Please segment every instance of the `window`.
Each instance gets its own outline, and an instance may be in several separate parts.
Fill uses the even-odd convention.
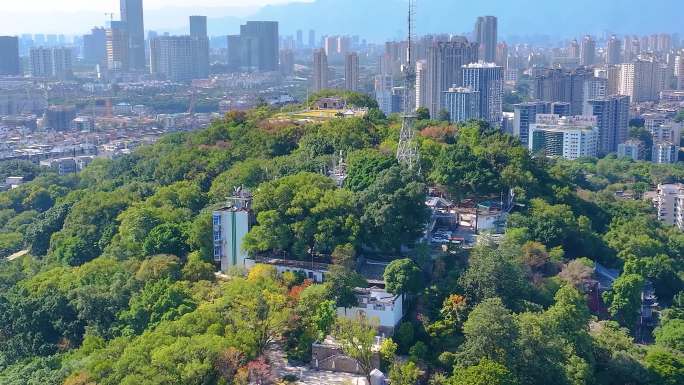
[[[214,257],[220,257],[221,255],[221,246],[215,246],[214,249]]]
[[[220,226],[221,222],[221,216],[219,215],[214,215],[213,218],[213,225],[216,226]]]

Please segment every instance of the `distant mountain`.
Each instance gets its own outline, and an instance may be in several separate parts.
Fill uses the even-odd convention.
[[[589,0],[560,1],[548,0],[491,0],[487,1],[441,0],[418,0],[416,31],[420,34],[439,32],[461,33],[472,31],[475,18],[480,15],[494,15],[499,17],[499,30],[503,38],[518,35],[545,35],[557,37],[577,36],[585,33],[600,34],[605,32],[626,33],[684,32],[681,22],[681,16],[684,6],[681,0]],[[291,34],[298,29],[315,29],[318,35],[336,33],[355,34],[377,41],[403,36],[406,29],[406,0],[318,0],[314,2],[266,6],[250,17],[251,19],[278,20],[281,24],[281,32]]]

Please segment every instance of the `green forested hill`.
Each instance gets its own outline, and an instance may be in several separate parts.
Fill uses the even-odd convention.
[[[435,384],[684,384],[684,295],[682,291],[684,234],[656,223],[648,202],[615,198],[616,190],[633,191],[637,196],[656,183],[684,180],[684,167],[635,163],[611,158],[570,162],[531,158],[516,140],[474,121],[456,128],[440,122],[420,121],[421,174],[404,171],[394,160],[399,122],[372,109],[368,118],[303,124],[268,119],[277,112],[261,108],[247,113],[232,113],[202,132],[169,134],[156,143],[114,160],[97,160],[77,176],[60,177],[20,164],[7,167],[32,172],[33,181],[0,195],[0,251],[3,257],[25,248],[31,252],[23,258],[0,262],[0,384],[128,384],[242,384],[262,366],[257,360],[272,341],[279,340],[291,358],[307,361],[311,342],[332,330],[331,308],[349,302],[349,289],[359,280],[348,268],[350,260],[367,248],[386,258],[412,258],[395,266],[396,278],[404,273],[421,274],[420,285],[405,289],[416,294],[410,315],[395,336],[396,349],[425,370]],[[247,237],[248,250],[310,260],[311,256],[337,265],[325,285],[312,285],[293,275],[278,277],[265,267],[225,282],[215,282],[211,260],[211,210],[240,185],[254,190],[258,224]],[[433,264],[425,264],[425,247],[410,244],[420,235],[428,214],[423,204],[427,185],[440,185],[453,198],[496,198],[513,188],[521,208],[511,216],[506,236],[500,246],[484,243],[469,253],[438,255]],[[608,312],[600,321],[589,313],[581,289],[593,260],[623,272],[605,299]],[[666,310],[651,346],[635,345],[633,335],[641,288],[648,279]],[[341,150],[347,159],[349,176],[342,189],[320,172],[329,168]],[[409,377],[410,367],[394,367],[394,378]],[[411,255],[400,255],[401,245],[415,246]]]

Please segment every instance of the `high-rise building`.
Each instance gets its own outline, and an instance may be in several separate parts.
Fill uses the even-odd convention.
[[[314,30],[309,30],[308,40],[308,44],[309,48],[316,48],[316,34]]]
[[[241,61],[242,50],[241,39],[239,35],[228,35],[227,38],[227,63],[229,70],[236,72],[240,71],[241,67],[242,59]]]
[[[324,46],[325,52],[328,58],[331,58],[337,55],[338,51],[338,46],[339,40],[338,36],[326,36],[324,39]]]
[[[655,59],[647,60],[638,59],[630,63],[625,63],[620,65],[620,80],[618,93],[622,95],[626,95],[630,96],[633,103],[637,103],[658,100],[660,91],[665,89],[666,68]]]
[[[604,78],[596,77],[587,78],[584,83],[583,98],[584,102],[583,111],[583,115],[591,115],[591,107],[588,101],[603,98],[608,96],[608,79]]]
[[[479,48],[479,58],[487,62],[495,62],[496,58],[497,35],[498,25],[497,18],[493,16],[482,16],[477,19],[474,32],[475,40]]]
[[[32,77],[49,77],[61,79],[69,79],[72,75],[72,54],[71,49],[58,47],[48,48],[39,47],[30,49],[29,62]]]
[[[279,45],[278,22],[270,21],[248,21],[246,24],[241,26],[240,33],[242,49],[242,67],[259,71],[277,71],[279,60]]]
[[[508,45],[504,42],[500,42],[502,43],[497,44],[496,55],[496,64],[504,68],[504,73],[508,68]]]
[[[675,61],[674,70],[674,74],[677,81],[677,90],[684,90],[684,53],[680,53],[680,54],[676,56]]]
[[[124,72],[129,70],[129,53],[130,53],[128,32],[125,23],[116,21],[112,21],[110,26],[106,31],[107,68],[111,71]]]
[[[190,28],[190,36],[194,38],[208,38],[207,27],[207,16],[189,16]]]
[[[19,41],[17,37],[11,36],[0,36],[0,75],[19,75],[21,72],[19,57]]]
[[[126,68],[122,67],[122,70],[144,70],[146,67],[145,44],[144,19],[143,10],[143,0],[120,0],[121,20],[124,24],[126,29],[128,40],[128,62],[129,66]]]
[[[463,66],[463,86],[480,93],[480,114],[483,120],[485,120],[491,125],[497,127],[500,125],[502,117],[503,97],[503,68],[492,63],[479,62],[468,64]]]
[[[545,114],[549,112],[549,102],[537,101],[530,102],[524,103],[514,105],[513,135],[519,138],[522,144],[527,147],[529,140],[529,130],[530,124],[535,124],[537,114]]]
[[[595,61],[596,53],[596,43],[594,39],[590,35],[586,35],[583,39],[581,44],[580,51],[580,64],[584,66],[590,66],[595,64],[596,60]]]
[[[590,107],[588,113],[596,118],[599,132],[598,145],[598,154],[605,155],[617,151],[617,146],[627,140],[629,133],[629,110],[630,98],[627,96],[616,95],[587,101]]]
[[[280,69],[281,73],[285,76],[290,76],[294,74],[295,65],[294,52],[288,49],[286,50],[280,50]]]
[[[444,93],[445,107],[449,114],[450,120],[453,123],[464,122],[473,119],[481,119],[482,117],[480,110],[480,93],[469,88],[461,87],[457,88],[451,88]]]
[[[296,31],[296,47],[297,49],[301,49],[304,47],[303,32],[301,29]]]
[[[426,85],[427,81],[427,62],[424,60],[417,60],[416,63],[416,99],[416,106],[426,106],[426,95],[427,89]]]
[[[580,50],[580,46],[576,39],[573,39],[570,43],[568,47],[568,57],[572,58],[576,58],[579,59],[581,54]]]
[[[550,102],[566,102],[571,104],[571,108],[570,115],[581,115],[583,112],[584,98],[584,84],[586,80],[593,77],[593,73],[584,69],[578,69],[571,71],[567,71],[560,69],[544,69],[541,74],[535,76],[533,92],[535,99]]]
[[[193,64],[194,68],[194,77],[199,78],[206,78],[209,74],[210,50],[210,44],[207,32],[207,16],[189,16],[190,30],[190,37],[195,40],[196,57]]]
[[[444,92],[453,87],[459,87],[463,86],[463,66],[477,61],[477,44],[469,43],[464,37],[450,41],[440,41],[432,43],[427,50],[427,56],[425,72],[425,98],[421,98],[425,104],[418,104],[417,107],[426,107],[433,116],[437,116],[440,110],[444,109],[443,98]]]
[[[150,42],[150,70],[151,74],[173,81],[187,81],[200,78],[206,78],[208,75],[207,71],[208,67],[205,63],[201,63],[199,59],[205,59],[204,51],[208,49],[208,39],[204,38],[194,38],[190,36],[162,36],[154,39]]]
[[[246,24],[241,26],[240,35],[231,35],[227,37],[227,55],[228,67],[233,71],[244,71],[248,72],[257,71],[279,71],[279,65],[280,41],[278,33],[278,23],[267,21],[248,21]]]
[[[551,114],[542,114],[536,116],[536,123],[530,125],[530,140],[528,146],[529,150],[534,154],[552,157],[560,157],[571,160],[586,157],[595,157],[597,153],[598,130],[595,117],[582,116],[562,117]]]
[[[606,65],[614,65],[622,63],[622,42],[613,34],[608,41],[606,47]]]
[[[317,92],[322,90],[328,88],[328,76],[329,70],[327,56],[324,49],[319,49],[314,51],[313,58],[313,76],[312,83],[313,91]]]
[[[107,56],[106,43],[106,31],[104,28],[96,27],[91,30],[91,33],[83,36],[83,58],[85,62],[92,64],[96,64],[105,65]]]
[[[658,220],[670,226],[677,226],[680,230],[684,231],[684,184],[679,183],[677,184],[659,184],[657,187],[657,194],[654,200],[656,207]]]
[[[356,52],[352,52],[347,54],[345,58],[345,89],[351,91],[358,91],[359,87],[359,57]]]

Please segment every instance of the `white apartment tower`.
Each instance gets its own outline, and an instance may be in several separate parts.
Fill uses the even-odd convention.
[[[233,266],[245,266],[245,260],[248,256],[243,246],[243,241],[248,232],[253,221],[253,214],[251,208],[252,195],[249,192],[238,188],[235,193],[226,206],[213,212],[213,240],[214,248],[213,255],[215,263],[220,266],[220,271],[225,272]]]

